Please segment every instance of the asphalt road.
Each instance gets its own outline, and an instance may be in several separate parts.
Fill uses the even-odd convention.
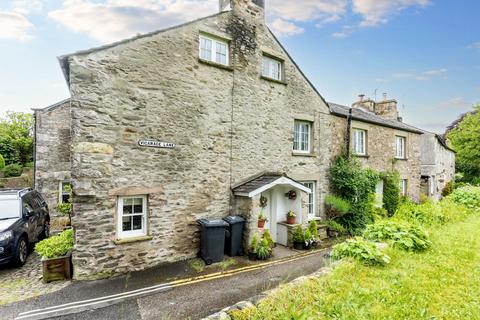
[[[253,270],[239,274],[235,274],[231,276],[176,287],[167,291],[133,299],[103,308],[54,318],[65,320],[76,319],[83,320],[96,319],[129,320],[166,319],[170,320],[177,319],[200,319],[238,302],[249,298],[297,277],[315,272],[326,264],[323,250],[295,261],[291,261],[257,270]],[[19,313],[47,306],[41,301],[47,298],[40,298],[14,304],[0,309],[0,319],[14,319]],[[70,292],[74,295],[74,285],[65,289],[64,295]],[[96,292],[92,292],[92,296],[101,296]],[[76,300],[68,297],[68,301]],[[54,305],[50,300],[48,305]]]

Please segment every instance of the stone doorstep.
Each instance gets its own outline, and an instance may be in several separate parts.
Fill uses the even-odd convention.
[[[225,308],[220,311],[202,319],[203,320],[232,320],[232,317],[228,314],[233,311],[245,309],[258,306],[261,302],[280,288],[281,287],[277,287],[277,288],[265,291],[244,301],[241,301],[231,306]],[[329,275],[333,270],[334,267],[339,264],[335,264],[330,267],[322,267],[317,271],[309,275],[299,277],[289,282],[287,285],[298,285],[302,283],[311,279],[317,278]]]

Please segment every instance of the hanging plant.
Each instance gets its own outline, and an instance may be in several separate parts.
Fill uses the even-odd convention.
[[[267,206],[268,200],[265,196],[261,196],[260,199],[260,206],[261,208],[265,208]]]
[[[291,190],[284,195],[289,198],[291,200],[295,200],[297,196],[297,194],[295,190]]]

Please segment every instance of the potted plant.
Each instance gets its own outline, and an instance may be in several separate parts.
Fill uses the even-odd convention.
[[[304,236],[303,249],[308,250],[312,247],[313,239],[313,237],[309,229],[307,228],[305,231]]]
[[[270,248],[274,248],[275,247],[275,243],[274,243],[270,233],[268,229],[266,230],[265,230],[263,235],[263,239],[266,239],[268,243]]]
[[[334,238],[338,237],[343,234],[346,234],[347,232],[345,228],[337,222],[333,220],[329,220],[326,222],[327,228],[327,235],[330,237],[334,237]]]
[[[269,245],[267,240],[265,238],[261,240],[257,248],[257,258],[260,260],[266,260],[270,258],[271,256],[271,249]]]
[[[311,220],[309,223],[308,229],[310,232],[312,236],[312,247],[317,247],[320,241],[320,239],[318,231],[318,226],[316,221],[315,220]]]
[[[249,247],[248,256],[249,260],[254,261],[257,259],[257,254],[258,240],[258,236],[255,234],[252,239]]]
[[[258,217],[258,228],[264,228],[265,224],[265,223],[267,220],[265,217],[263,210],[261,210]]]
[[[304,234],[303,230],[301,226],[297,226],[297,227],[294,232],[293,237],[293,243],[294,249],[301,250],[303,250],[304,242]]]
[[[287,214],[287,224],[295,224],[296,215],[291,209]]]
[[[67,229],[58,235],[48,238],[37,243],[34,250],[42,256],[43,281],[46,283],[57,280],[71,279],[72,271],[71,256],[71,252],[73,248],[73,229]]]

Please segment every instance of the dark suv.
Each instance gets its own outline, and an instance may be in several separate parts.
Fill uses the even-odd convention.
[[[0,190],[0,264],[11,262],[17,266],[22,266],[26,261],[30,244],[49,236],[49,224],[50,220],[48,206],[40,193],[32,189],[10,189],[6,190]]]

